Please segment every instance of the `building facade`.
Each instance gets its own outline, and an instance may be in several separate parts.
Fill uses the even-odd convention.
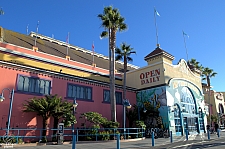
[[[187,64],[185,60],[181,59],[177,65],[173,65],[171,61],[175,58],[172,55],[163,50],[158,46],[157,48],[144,58],[148,64],[147,66],[139,69],[128,72],[127,75],[128,80],[134,78],[138,78],[133,81],[128,82],[128,86],[132,86],[138,89],[137,98],[137,105],[142,108],[146,109],[146,105],[151,105],[159,111],[159,117],[152,116],[146,119],[145,118],[146,123],[150,128],[155,127],[159,127],[168,129],[172,131],[176,135],[185,135],[186,130],[193,134],[200,133],[205,131],[206,121],[205,107],[204,100],[204,96],[202,92],[201,79],[199,71],[190,68]]]
[[[5,29],[0,28],[0,79],[1,77],[0,91],[4,90],[4,95],[6,99],[0,103],[0,120],[1,128],[6,128],[10,103],[8,96],[10,92],[4,89],[15,89],[11,118],[10,128],[42,128],[41,118],[34,113],[26,113],[22,112],[23,105],[25,101],[35,97],[37,98],[41,98],[46,95],[54,95],[56,94],[63,99],[73,102],[75,96],[76,96],[76,100],[79,105],[76,111],[77,115],[76,116],[78,122],[75,127],[80,127],[82,122],[78,121],[80,113],[91,112],[98,112],[108,119],[111,119],[109,91],[109,73],[108,69],[109,65],[108,58],[98,54],[94,54],[95,60],[95,65],[92,64],[93,52],[75,46],[69,45],[67,46],[67,43],[50,38],[42,35],[34,34],[26,35]],[[116,84],[117,120],[122,127],[123,117],[123,101],[122,97],[123,92],[122,87],[123,81],[120,72],[123,68],[122,63],[117,62],[116,67],[117,71],[115,80]],[[126,96],[132,104],[136,103],[136,93],[134,88],[127,88]],[[137,67],[132,65],[128,65],[128,70],[138,69]],[[49,119],[48,128],[53,128],[52,119]],[[69,52],[67,56],[67,47]],[[36,41],[36,46],[34,46]]]
[[[6,88],[15,90],[10,128],[41,128],[40,118],[33,113],[22,113],[22,106],[24,101],[36,97],[40,98],[45,95],[56,94],[60,96],[64,99],[72,102],[75,96],[79,105],[76,112],[79,114],[91,111],[97,112],[110,119],[109,72],[109,59],[104,56],[85,49],[62,42],[55,39],[38,34],[32,33],[29,35],[20,34],[6,29],[0,28],[0,71],[1,69],[0,77],[2,80],[0,86],[0,90]],[[202,91],[200,72],[188,66],[185,60],[181,59],[177,65],[172,64],[174,57],[170,54],[163,50],[157,44],[157,48],[144,58],[148,65],[141,68],[128,64],[126,97],[132,105],[135,104],[140,108],[144,108],[149,104],[159,111],[159,116],[151,116],[144,120],[148,127],[159,127],[171,130],[176,135],[184,135],[185,131],[189,129],[189,133],[200,133],[205,131],[206,121],[204,98]],[[122,125],[123,117],[122,93],[123,75],[123,62],[116,62],[116,80],[117,119]],[[0,118],[1,128],[5,128],[7,120],[9,104],[9,100],[4,100],[0,105]],[[52,128],[52,120],[49,119],[48,127]],[[82,124],[78,120],[77,128]]]

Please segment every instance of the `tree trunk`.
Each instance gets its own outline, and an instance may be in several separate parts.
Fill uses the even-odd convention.
[[[46,138],[47,126],[47,122],[48,118],[47,117],[43,117],[43,123],[42,130],[43,128],[42,133],[42,142],[47,142]]]
[[[57,132],[59,119],[58,117],[54,117],[53,130],[54,128],[53,132],[53,136],[54,136],[52,139],[52,141],[56,141],[57,137]]]
[[[116,119],[116,105],[115,90],[115,38],[116,40],[115,33],[116,33],[115,30],[110,30],[110,34],[109,32],[110,37],[108,38],[110,38],[110,42],[111,56],[111,65],[110,76],[111,74],[110,83],[111,86],[110,91],[110,95],[111,111],[111,117],[113,122],[114,122],[118,121]]]
[[[126,68],[127,70],[126,66],[127,60],[125,55],[124,57],[124,73],[123,88],[123,100],[126,100]],[[124,122],[123,126],[125,129],[126,125],[126,109],[125,105],[123,105],[123,110],[124,114],[122,115],[124,115],[123,122],[124,120],[123,124]]]

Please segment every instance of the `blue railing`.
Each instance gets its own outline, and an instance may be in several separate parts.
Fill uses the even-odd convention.
[[[121,140],[126,139],[138,138],[142,138],[145,137],[145,129],[139,128],[125,128],[127,129],[121,128],[99,128],[101,129],[93,128],[79,128],[74,130],[74,134],[78,137],[76,137],[77,141],[88,141],[93,140],[91,141],[110,140],[116,140],[117,135],[119,132],[121,139]],[[19,143],[19,139],[23,141],[24,142],[30,141],[37,142],[41,140],[43,136],[42,137],[42,133],[43,129],[33,128],[18,128],[16,129],[11,129],[10,128],[9,133],[14,140],[15,143]],[[64,131],[64,140],[69,141],[73,140],[72,139],[73,133],[71,128],[65,128]],[[45,138],[49,141],[52,141],[53,137],[57,138],[57,136],[54,136],[53,133],[54,130],[57,131],[57,129],[46,129],[47,134]],[[4,135],[7,129],[0,129],[0,140],[4,140],[3,139],[5,136]]]

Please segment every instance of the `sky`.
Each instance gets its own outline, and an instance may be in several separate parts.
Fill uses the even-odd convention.
[[[66,41],[69,31],[69,43],[86,49],[91,50],[93,41],[95,48],[95,52],[108,56],[108,39],[100,39],[99,35],[105,29],[101,27],[101,21],[96,15],[102,14],[104,7],[109,6],[119,9],[120,14],[125,18],[125,22],[129,28],[126,31],[117,33],[116,45],[118,48],[123,41],[134,48],[137,53],[132,56],[133,60],[132,64],[141,67],[147,66],[147,62],[143,58],[156,48],[156,30],[154,18],[154,6],[160,15],[156,16],[156,20],[158,31],[158,41],[161,48],[176,57],[172,64],[177,64],[180,59],[189,59],[193,58],[200,62],[204,67],[208,67],[218,73],[215,78],[211,78],[211,84],[216,91],[225,91],[225,13],[225,0],[66,0],[62,1],[50,0],[0,0],[0,7],[4,10],[5,14],[0,16],[0,26],[9,30],[25,34],[27,34],[27,26],[29,34],[30,31],[36,32],[38,20],[39,22],[38,33],[46,36],[53,37],[58,40]],[[189,36],[183,36],[183,31]]]

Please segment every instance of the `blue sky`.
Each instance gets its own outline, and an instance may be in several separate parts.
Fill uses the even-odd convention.
[[[189,59],[194,58],[204,66],[211,68],[219,74],[216,77],[211,79],[211,83],[215,91],[225,91],[225,66],[225,50],[225,0],[140,0],[78,0],[67,0],[63,1],[49,0],[6,0],[0,2],[0,7],[4,10],[5,15],[0,16],[0,26],[7,29],[26,34],[28,25],[29,32],[36,31],[37,23],[39,20],[39,33],[50,37],[54,36],[55,39],[66,41],[67,34],[70,32],[69,43],[90,50],[94,40],[95,52],[108,56],[108,40],[99,38],[100,33],[102,32],[101,23],[97,15],[103,12],[103,8],[110,5],[119,9],[120,13],[126,19],[125,22],[128,26],[128,30],[121,33],[117,33],[117,47],[124,41],[136,50],[137,54],[132,56],[134,60],[132,64],[142,67],[148,64],[144,61],[144,57],[156,48],[156,31],[154,21],[154,5],[159,13],[161,17],[156,17],[158,29],[158,37],[161,48],[176,57],[172,64],[177,64],[180,59],[187,59],[186,52],[182,30],[191,38],[185,38],[188,51],[188,55]]]

